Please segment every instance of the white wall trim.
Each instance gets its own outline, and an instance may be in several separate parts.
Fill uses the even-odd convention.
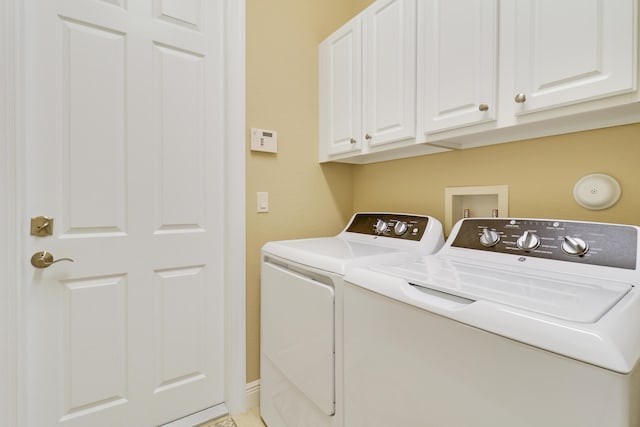
[[[19,132],[18,120],[19,78],[16,72],[19,68],[17,30],[18,0],[6,0],[0,3],[0,190],[0,255],[0,320],[0,427],[18,426],[18,329],[19,285],[18,256],[20,248],[17,238],[18,210],[17,198],[18,178],[16,169]]]
[[[260,381],[259,379],[252,382],[246,384],[246,392],[247,410],[250,410],[259,406],[260,402]]]
[[[228,414],[228,410],[225,404],[223,403],[189,415],[182,418],[160,426],[158,427],[193,427]]]
[[[245,0],[226,0],[227,26],[225,30],[226,42],[225,62],[226,84],[226,125],[225,164],[230,166],[225,171],[225,244],[226,322],[226,359],[225,398],[230,414],[246,412],[246,320],[245,316],[246,294],[246,262],[245,237],[246,233],[245,208],[245,79]]]

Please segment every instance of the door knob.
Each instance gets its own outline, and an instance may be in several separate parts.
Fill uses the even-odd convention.
[[[62,258],[55,260],[53,256],[50,252],[45,251],[35,252],[31,258],[31,263],[34,267],[39,268],[46,268],[53,264],[61,261],[65,261],[74,262],[74,260],[69,258]]]
[[[516,95],[514,99],[516,103],[522,103],[526,102],[526,96],[524,93],[520,93]]]

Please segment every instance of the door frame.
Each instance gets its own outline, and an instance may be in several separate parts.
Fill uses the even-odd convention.
[[[23,116],[24,88],[24,59],[22,55],[24,43],[24,7],[21,0],[5,0],[0,2],[0,262],[0,279],[0,427],[24,426],[26,391],[24,385],[26,366],[22,362],[26,357],[23,338],[27,326],[20,306],[23,302],[22,281],[21,237],[26,231],[26,220],[23,216],[21,192],[24,187],[26,160],[24,156]],[[225,0],[226,25],[225,30],[225,127],[224,164],[231,166],[224,171],[224,229],[225,309],[225,402],[230,413],[234,414],[246,411],[246,354],[245,283],[246,279],[245,162],[245,28],[246,0]]]
[[[18,105],[22,82],[17,72],[20,61],[18,57],[20,53],[16,30],[21,5],[19,0],[7,0],[0,3],[0,196],[0,271],[0,415],[0,426],[5,427],[18,425],[19,368],[18,357],[22,354],[19,350],[18,332],[20,327],[19,320],[20,299],[17,284],[20,280],[17,255],[21,250],[17,228],[20,211],[17,195],[19,189],[17,148],[18,148],[20,114]]]
[[[225,147],[225,165],[229,165],[224,172],[225,217],[223,230],[225,261],[225,374],[225,401],[231,414],[245,413],[247,392],[246,377],[246,192],[246,158],[245,149],[246,83],[245,70],[246,56],[245,33],[246,0],[225,0],[225,8],[227,15],[225,33],[225,81],[226,94]]]

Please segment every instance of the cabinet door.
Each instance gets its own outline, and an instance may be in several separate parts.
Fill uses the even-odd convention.
[[[518,0],[516,4],[516,37],[514,89],[512,100],[517,103],[516,115],[632,91],[636,84],[633,71],[636,58],[634,47],[635,34],[634,25],[636,14],[634,6],[636,0]]]
[[[497,58],[497,38],[498,12],[496,0],[429,0],[420,2],[418,9],[418,55],[419,59],[418,102],[419,121],[422,132],[427,133],[450,129],[493,120],[496,118]]]
[[[364,12],[363,24],[364,40],[364,64],[363,81],[364,119],[363,134],[369,145],[373,146],[415,137],[416,99],[415,91],[416,85],[416,0],[378,0]]]
[[[358,18],[354,18],[325,40],[319,47],[320,75],[319,89],[320,109],[320,126],[321,162],[325,151],[327,156],[361,150],[362,143],[360,135],[361,129],[362,100],[361,95],[361,51],[361,25]]]

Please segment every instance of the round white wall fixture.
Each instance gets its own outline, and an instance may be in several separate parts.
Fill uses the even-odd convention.
[[[576,183],[573,189],[574,198],[578,204],[587,209],[594,210],[600,210],[608,208],[614,205],[619,200],[621,193],[621,188],[616,179],[608,175],[597,173],[584,176]]]

